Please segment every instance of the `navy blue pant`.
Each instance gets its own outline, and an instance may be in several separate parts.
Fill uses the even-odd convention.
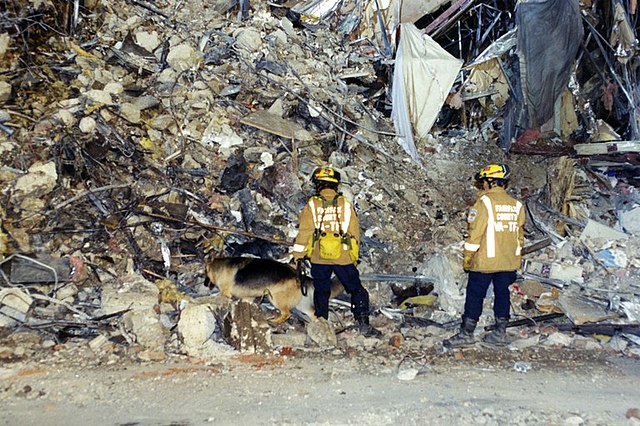
[[[494,295],[494,304],[493,308],[495,318],[509,318],[510,306],[510,298],[509,287],[516,279],[516,271],[487,273],[475,272],[471,271],[468,275],[468,282],[466,290],[466,297],[464,311],[464,317],[478,321],[480,317],[483,309],[483,302],[489,286],[493,281]]]
[[[329,305],[329,300],[331,292],[331,277],[333,272],[342,284],[345,290],[351,297],[351,311],[356,319],[364,317],[369,315],[369,296],[367,290],[363,287],[361,283],[358,269],[353,264],[343,265],[332,265],[316,264],[312,263],[311,268],[314,284],[314,303],[316,316],[328,319]]]

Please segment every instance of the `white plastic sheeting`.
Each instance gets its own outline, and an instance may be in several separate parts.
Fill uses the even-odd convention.
[[[399,143],[415,162],[420,162],[414,140],[413,131],[420,137],[425,137],[434,123],[456,77],[462,65],[462,61],[452,56],[428,36],[423,34],[412,24],[402,24],[400,30],[400,41],[397,49],[392,90],[392,99],[393,105],[392,116]]]

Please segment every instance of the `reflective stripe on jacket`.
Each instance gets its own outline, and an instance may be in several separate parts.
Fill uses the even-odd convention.
[[[293,249],[293,255],[296,260],[302,258],[306,255],[307,246],[313,237],[316,227],[326,232],[337,232],[344,231],[356,239],[352,242],[358,244],[360,237],[359,222],[352,204],[343,196],[331,189],[326,188],[321,191],[319,196],[311,197],[299,216],[299,228]],[[345,265],[352,263],[348,247],[344,248],[339,258],[335,260],[320,259],[316,241],[311,258],[311,263]],[[326,203],[337,197],[335,205]]]
[[[474,205],[469,211],[467,219],[469,235],[464,244],[465,255],[471,255],[472,259],[470,267],[470,271],[483,272],[517,271],[521,266],[521,252],[524,242],[524,236],[523,229],[525,221],[525,215],[522,203],[509,195],[504,188],[496,186],[482,193]]]

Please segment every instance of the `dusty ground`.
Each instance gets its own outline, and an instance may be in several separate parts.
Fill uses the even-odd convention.
[[[95,355],[83,342],[79,341],[39,351],[24,360],[7,360],[0,368],[0,425],[169,425],[232,424],[417,424],[616,425],[640,425],[640,420],[625,418],[628,409],[640,407],[640,360],[602,351],[584,351],[532,348],[522,351],[494,350],[476,347],[452,353],[440,353],[436,349],[416,355],[383,343],[370,352],[352,348],[295,350],[285,356],[231,355],[206,363],[176,355],[160,362],[140,362],[131,357],[112,354]],[[397,371],[418,368],[420,373],[412,380],[399,380]],[[532,368],[526,372],[516,372],[513,364],[525,360]]]

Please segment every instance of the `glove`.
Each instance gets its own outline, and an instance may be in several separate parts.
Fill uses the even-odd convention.
[[[464,254],[463,263],[463,270],[468,273],[471,267],[473,257],[473,253],[469,252],[465,252]]]

